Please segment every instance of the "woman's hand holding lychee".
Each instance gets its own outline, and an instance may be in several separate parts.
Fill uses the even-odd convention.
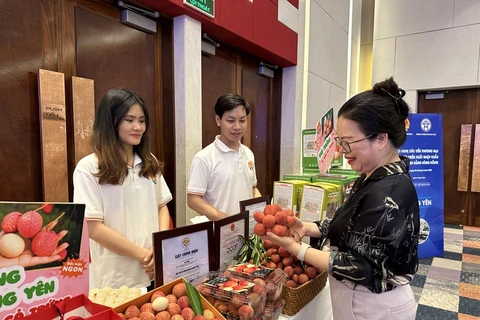
[[[31,241],[25,238],[25,248],[23,252],[18,256],[14,258],[7,258],[0,255],[0,267],[8,267],[18,265],[25,267],[30,267],[35,266],[41,264],[45,264],[53,262],[58,260],[62,257],[58,254],[69,246],[68,242],[60,244],[50,256],[43,257],[37,256],[32,252],[31,247]],[[58,240],[59,241],[66,235],[68,231],[64,230],[57,234]],[[2,230],[0,233],[0,238],[4,236],[5,234]]]

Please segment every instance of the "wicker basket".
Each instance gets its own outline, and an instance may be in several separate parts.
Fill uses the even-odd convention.
[[[282,295],[284,302],[282,313],[289,316],[293,316],[306,305],[315,298],[318,293],[325,287],[328,276],[328,272],[323,271],[312,280],[296,288],[290,288],[285,285],[283,286]]]

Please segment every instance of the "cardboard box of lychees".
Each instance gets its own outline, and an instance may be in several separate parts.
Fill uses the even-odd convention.
[[[199,320],[226,320],[204,297],[200,295],[202,305],[204,311],[204,315],[195,315],[190,303],[185,286],[186,282],[185,278],[178,278],[143,295],[133,300],[127,302],[114,308],[115,311],[127,319],[134,317],[138,317],[143,320],[161,320],[165,319],[176,320],[188,320],[192,319]],[[163,296],[165,299],[156,299]],[[164,305],[162,306],[164,300],[166,300]]]
[[[89,283],[88,271],[89,251],[89,243],[86,224],[84,220],[85,205],[69,203],[38,203],[0,202],[0,221],[1,225],[0,246],[0,319],[18,319],[32,314],[62,300],[66,300],[78,295],[87,295]]]

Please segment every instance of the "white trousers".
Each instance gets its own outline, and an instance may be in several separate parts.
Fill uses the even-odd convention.
[[[402,286],[397,287],[393,290],[379,294],[373,293],[363,286],[356,286],[354,290],[329,275],[331,297],[334,320],[407,320],[414,320],[415,318],[417,305],[416,304],[414,295],[410,285]]]

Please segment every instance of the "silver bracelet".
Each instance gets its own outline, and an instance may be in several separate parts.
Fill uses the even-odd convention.
[[[297,257],[299,260],[304,261],[305,256],[307,249],[311,247],[311,246],[303,242],[302,241],[301,246],[297,255]]]

